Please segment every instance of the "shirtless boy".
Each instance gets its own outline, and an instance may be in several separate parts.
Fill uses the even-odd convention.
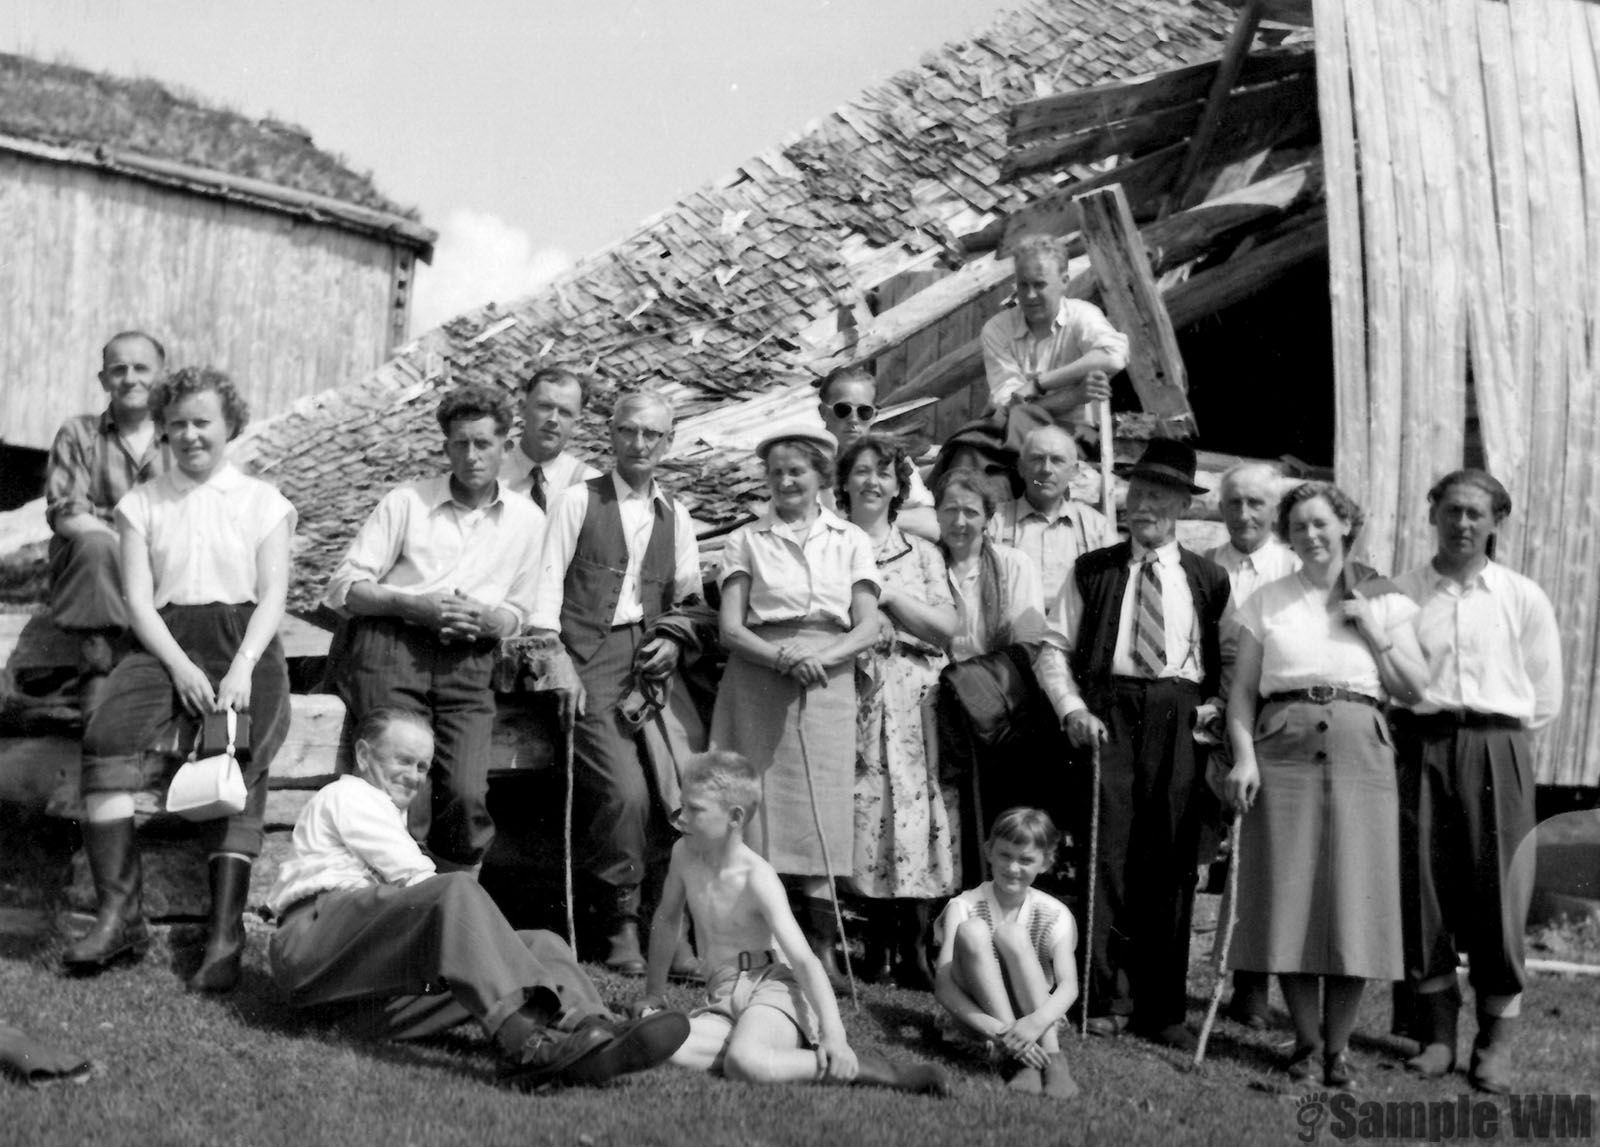
[[[706,1003],[691,1014],[691,1035],[672,1057],[673,1063],[754,1083],[821,1081],[886,1086],[914,1092],[945,1094],[949,1084],[943,1070],[933,1065],[896,1065],[873,1053],[858,1054],[849,1047],[835,998],[822,966],[805,941],[774,868],[743,841],[743,829],[759,802],[760,776],[742,756],[725,750],[690,757],[684,774],[678,827],[684,836],[673,848],[665,887],[652,923],[645,997],[637,1005],[642,1013],[660,1008],[686,905],[692,916],[697,949],[707,974]]]

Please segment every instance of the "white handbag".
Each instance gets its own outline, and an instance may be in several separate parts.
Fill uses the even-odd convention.
[[[228,743],[226,753],[196,759],[204,730],[196,734],[195,749],[173,777],[167,791],[166,810],[191,822],[216,819],[241,813],[245,807],[247,791],[236,756],[237,714],[231,708],[227,712]]]

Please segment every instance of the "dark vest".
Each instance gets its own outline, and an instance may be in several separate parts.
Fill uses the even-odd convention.
[[[587,481],[588,507],[566,574],[560,622],[562,641],[579,660],[587,661],[599,648],[612,626],[626,571],[627,554],[615,486],[610,473]],[[675,517],[671,501],[664,495],[653,503],[654,522],[640,571],[644,624],[648,624],[672,607],[675,578]]]
[[[1075,565],[1073,574],[1081,597],[1082,611],[1072,657],[1072,673],[1090,708],[1100,708],[1111,688],[1112,668],[1122,601],[1130,573],[1131,543],[1125,541],[1081,556]],[[1179,546],[1180,564],[1190,588],[1200,632],[1203,697],[1215,696],[1220,685],[1221,663],[1219,623],[1230,594],[1226,572],[1218,564]]]

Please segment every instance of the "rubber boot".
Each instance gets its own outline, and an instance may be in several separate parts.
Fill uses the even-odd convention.
[[[898,924],[897,903],[890,900],[873,899],[865,901],[866,921],[864,929],[863,959],[857,971],[862,983],[887,983],[893,976]]]
[[[831,987],[837,992],[849,992],[850,982],[845,972],[840,946],[838,923],[831,900],[804,896],[806,912],[802,919],[804,930],[813,952],[821,963]]]
[[[900,987],[920,991],[932,991],[934,986],[934,974],[925,941],[930,917],[930,903],[922,900],[904,900],[896,902],[897,945],[895,979]]]
[[[858,1055],[858,1072],[852,1081],[854,1085],[886,1087],[920,1094],[947,1095],[949,1090],[949,1080],[942,1068],[931,1064],[895,1064],[877,1053],[865,1052]]]
[[[1468,1076],[1473,1087],[1487,1093],[1504,1095],[1512,1091],[1513,1081],[1510,1045],[1517,1018],[1487,1015],[1480,1008],[1478,1012],[1478,1033],[1474,1043]]]
[[[149,929],[142,912],[142,867],[132,817],[106,822],[86,822],[82,825],[83,845],[97,894],[97,916],[89,932],[63,952],[62,962],[69,971],[98,970],[121,958],[142,959],[150,944]]]
[[[610,970],[629,976],[642,976],[646,970],[646,963],[641,950],[639,928],[640,892],[638,886],[616,886],[614,906],[607,935],[608,953],[603,964]]]
[[[188,981],[189,990],[212,993],[231,992],[238,985],[245,940],[243,917],[250,882],[251,862],[241,856],[219,855],[209,859],[211,902],[207,942],[198,968]]]
[[[1408,1070],[1428,1078],[1439,1078],[1453,1071],[1457,1062],[1458,1018],[1463,997],[1458,984],[1453,984],[1441,991],[1415,995],[1415,1015],[1414,1026],[1423,1049],[1405,1063]]]

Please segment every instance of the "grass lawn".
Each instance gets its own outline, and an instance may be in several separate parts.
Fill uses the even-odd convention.
[[[136,1144],[366,1145],[607,1144],[899,1144],[1293,1143],[1301,1094],[1276,1070],[1286,1029],[1257,1034],[1221,1021],[1204,1068],[1190,1071],[1186,1058],[1128,1037],[1066,1044],[1084,1095],[1069,1105],[1009,1094],[988,1068],[947,1055],[934,1037],[932,997],[885,987],[864,987],[859,1012],[843,1002],[847,1029],[855,1046],[944,1063],[956,1082],[951,1099],[927,1100],[868,1089],[803,1087],[758,1089],[667,1067],[600,1089],[523,1096],[491,1086],[494,1061],[479,1033],[468,1028],[430,1045],[362,1045],[280,1008],[265,972],[266,929],[253,924],[246,981],[232,998],[208,999],[184,993],[180,976],[197,959],[196,941],[182,934],[159,943],[143,964],[83,980],[66,980],[53,971],[58,946],[14,940],[0,942],[0,1018],[91,1056],[96,1067],[89,1083],[34,1090],[0,1081],[0,1143],[25,1145]],[[1531,1093],[1600,1091],[1600,977],[1538,976],[1533,985],[1519,1042],[1523,1089]],[[1449,1100],[1466,1088],[1464,1076],[1427,1084],[1399,1071],[1388,1039],[1388,991],[1372,990],[1354,1050],[1363,1098]],[[1198,1024],[1211,980],[1198,939],[1190,1017]],[[620,1006],[637,990],[637,984],[594,970],[601,992]],[[1203,897],[1200,915],[1214,911],[1214,898]],[[692,1002],[688,989],[675,989],[680,1005]],[[1600,959],[1593,950],[1563,958]]]

